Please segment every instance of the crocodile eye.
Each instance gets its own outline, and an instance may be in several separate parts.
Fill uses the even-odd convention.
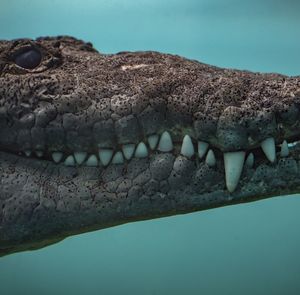
[[[27,50],[23,51],[16,55],[14,60],[17,65],[23,68],[28,69],[33,69],[39,65],[41,61],[42,57],[41,52],[34,48],[28,48]]]

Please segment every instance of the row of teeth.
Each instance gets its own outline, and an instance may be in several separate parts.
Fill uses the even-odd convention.
[[[147,146],[144,142],[140,142],[136,147],[135,144],[126,144],[122,146],[122,151],[118,151],[114,154],[113,149],[99,149],[98,156],[94,154],[88,156],[87,152],[73,152],[75,153],[65,158],[64,163],[67,166],[84,165],[94,167],[100,165],[106,166],[110,163],[115,164],[122,164],[125,160],[129,160],[133,157],[140,158],[145,158],[149,154]],[[233,192],[237,187],[243,168],[244,164],[248,167],[252,168],[254,164],[254,157],[253,153],[249,153],[246,158],[246,151],[238,151],[236,152],[224,152],[224,157],[225,175],[226,185],[229,192]],[[152,135],[148,137],[148,144],[151,150],[156,150],[163,152],[169,152],[173,150],[173,143],[169,132],[164,131],[159,139],[159,135]],[[208,149],[210,144],[202,141],[198,141],[198,155],[200,159],[205,157],[205,161],[208,166],[213,167],[216,165],[216,158],[212,149]],[[261,143],[261,147],[268,160],[272,163],[274,163],[276,159],[275,139],[272,137],[266,139]],[[180,153],[189,159],[195,155],[195,149],[191,138],[189,135],[185,135],[182,142]],[[284,140],[281,146],[280,157],[287,157],[289,153],[289,144]],[[52,152],[52,158],[55,163],[61,162],[64,156],[62,152]],[[39,157],[43,157],[43,151],[36,151],[35,154]],[[33,152],[27,149],[24,154],[29,157]]]

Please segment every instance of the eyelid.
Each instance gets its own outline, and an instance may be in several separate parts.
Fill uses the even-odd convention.
[[[16,47],[11,50],[10,57],[11,60],[14,60],[16,56],[22,54],[22,53],[27,51],[31,49],[35,49],[39,50],[32,44],[28,44],[24,45],[24,44],[20,46],[18,46]]]

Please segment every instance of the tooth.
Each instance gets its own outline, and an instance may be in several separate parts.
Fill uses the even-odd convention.
[[[237,186],[242,172],[245,156],[245,152],[241,151],[237,152],[230,152],[224,153],[224,157],[225,175],[226,185],[229,192],[233,192]]]
[[[98,166],[98,160],[96,156],[97,155],[90,155],[85,163],[86,166],[94,167]]]
[[[83,163],[87,156],[87,152],[74,152],[74,156],[77,163],[79,165]]]
[[[249,153],[246,159],[245,164],[247,167],[252,168],[254,164],[254,157],[253,153]]]
[[[156,134],[152,135],[151,134],[148,138],[148,141],[150,149],[153,150],[156,148],[158,142],[159,136]]]
[[[38,156],[36,157],[40,157],[39,158],[43,156],[44,152],[42,151],[35,151],[35,154]]]
[[[261,147],[262,149],[269,161],[273,163],[276,159],[276,155],[275,142],[273,137],[271,137],[266,139],[261,143]]]
[[[113,154],[113,150],[111,149],[100,149],[99,153],[99,157],[101,162],[104,166],[108,165],[108,163],[109,163],[111,159]]]
[[[173,149],[173,145],[171,137],[169,133],[169,132],[166,131],[162,133],[158,146],[158,150],[164,152],[168,152],[172,150]]]
[[[126,144],[122,146],[122,150],[124,155],[127,160],[130,160],[132,157],[134,152],[135,146],[135,144]]]
[[[67,166],[75,166],[75,161],[73,155],[70,155],[65,159],[64,164]]]
[[[31,150],[25,150],[24,152],[27,157],[30,157],[32,152]]]
[[[140,142],[137,147],[135,151],[135,157],[139,158],[143,158],[148,156],[148,151],[146,145],[142,142]]]
[[[288,143],[288,147],[291,148],[295,147],[298,143],[299,145],[299,141],[295,141],[297,142]]]
[[[286,140],[284,140],[281,146],[280,156],[283,157],[287,157],[289,154],[289,148]]]
[[[112,160],[112,163],[115,164],[120,164],[124,163],[124,160],[123,155],[121,151],[117,151],[119,152],[116,152]]]
[[[198,150],[199,158],[203,158],[207,151],[209,144],[205,142],[201,141],[198,141]]]
[[[183,139],[181,150],[181,154],[187,157],[187,158],[191,158],[194,154],[194,147],[190,136],[189,135],[185,135]]]
[[[205,161],[208,166],[212,167],[216,165],[216,160],[213,150],[210,149],[207,154]]]
[[[53,152],[52,155],[52,159],[53,159],[55,163],[59,163],[61,160],[63,156],[63,153],[61,152]]]

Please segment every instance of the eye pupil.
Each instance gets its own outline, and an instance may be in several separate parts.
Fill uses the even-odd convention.
[[[15,63],[19,66],[26,69],[33,69],[39,65],[41,61],[42,57],[40,52],[37,50],[33,48],[31,48],[19,54],[15,57]]]

